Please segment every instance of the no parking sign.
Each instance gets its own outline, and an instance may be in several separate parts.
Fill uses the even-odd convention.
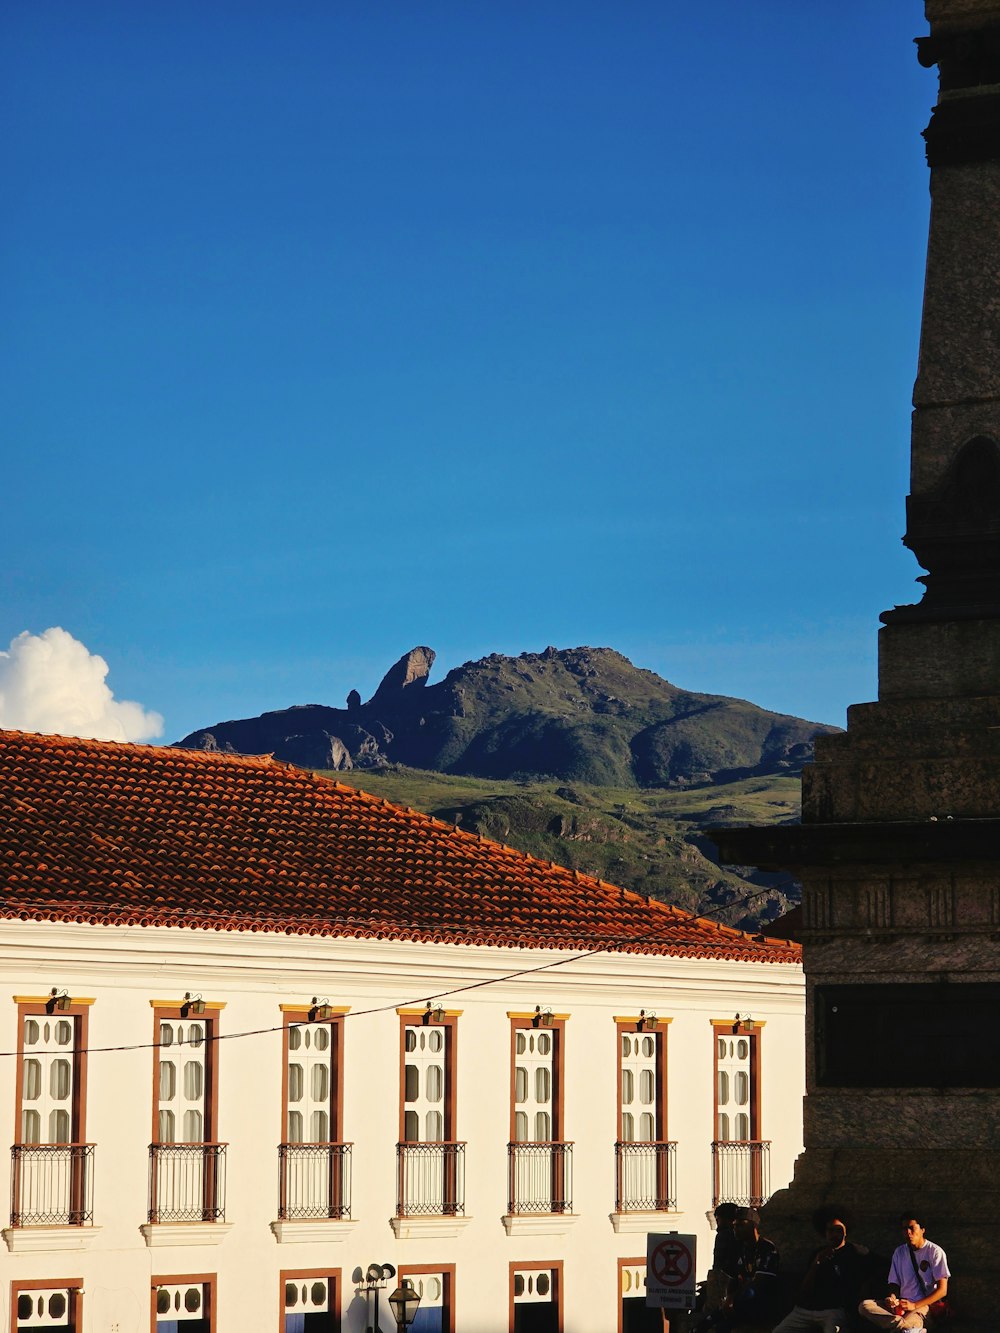
[[[695,1303],[696,1275],[696,1236],[672,1232],[665,1234],[649,1233],[647,1237],[646,1307],[681,1310],[692,1310]]]

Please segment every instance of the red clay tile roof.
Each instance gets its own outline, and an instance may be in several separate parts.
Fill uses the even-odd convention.
[[[801,958],[797,944],[758,939],[494,843],[361,792],[271,760],[0,731],[0,917],[131,925],[160,925],[537,948],[588,949],[789,963]]]

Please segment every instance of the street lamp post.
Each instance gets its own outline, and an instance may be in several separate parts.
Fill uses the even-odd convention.
[[[365,1292],[367,1306],[367,1333],[380,1333],[378,1318],[378,1306],[379,1294],[396,1274],[393,1264],[369,1264],[359,1288]],[[388,1298],[395,1321],[398,1333],[405,1333],[415,1318],[420,1301],[420,1297],[408,1279],[403,1279]]]

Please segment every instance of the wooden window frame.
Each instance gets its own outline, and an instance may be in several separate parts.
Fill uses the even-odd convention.
[[[18,1328],[17,1307],[17,1298],[20,1293],[30,1291],[68,1289],[70,1296],[69,1323],[73,1333],[82,1333],[82,1311],[84,1288],[83,1278],[46,1278],[25,1280],[13,1279],[10,1284],[10,1333],[17,1333]]]
[[[86,1000],[71,1000],[68,1008],[56,1010],[50,999],[17,1000],[17,1047],[15,1085],[15,1113],[14,1146],[23,1146],[22,1123],[24,1076],[24,1018],[39,1016],[57,1021],[61,1018],[71,1017],[77,1020],[73,1054],[73,1095],[71,1107],[71,1144],[85,1143],[86,1135],[87,1076],[89,1035],[89,1014],[91,1002]]]
[[[279,1143],[287,1143],[288,1109],[289,1030],[293,1026],[319,1027],[325,1025],[330,1029],[331,1046],[330,1057],[331,1076],[330,1125],[331,1136],[327,1143],[343,1143],[343,1110],[344,1090],[343,1083],[344,1019],[347,1010],[336,1011],[330,1019],[310,1018],[311,1009],[305,1008],[290,1008],[282,1006],[283,1019],[282,1038],[282,1089]]]
[[[202,1144],[218,1143],[218,1072],[217,1067],[218,1027],[221,1005],[207,1005],[204,1013],[194,1015],[184,1012],[187,1006],[165,1006],[153,1003],[153,1031],[154,1035],[153,1054],[151,1112],[151,1145],[159,1145],[159,1097],[160,1021],[195,1021],[203,1023],[206,1029],[205,1088],[205,1108],[206,1116]],[[184,1146],[187,1141],[177,1141],[177,1146]]]
[[[617,1258],[617,1295],[616,1299],[617,1309],[617,1333],[623,1333],[623,1313],[622,1304],[623,1300],[622,1287],[622,1273],[624,1269],[636,1265],[647,1266],[647,1255],[629,1258]],[[666,1318],[666,1311],[663,1316]]]
[[[284,1289],[286,1282],[314,1279],[326,1279],[333,1295],[333,1307],[332,1311],[336,1328],[340,1329],[342,1320],[341,1293],[342,1280],[340,1268],[313,1268],[305,1269],[279,1270],[279,1304],[277,1329],[279,1333],[284,1333],[285,1318],[284,1301]]]
[[[515,1102],[516,1032],[525,1030],[550,1032],[553,1038],[552,1080],[553,1084],[552,1115],[553,1121],[551,1143],[565,1143],[564,1095],[565,1029],[569,1014],[551,1015],[545,1023],[538,1013],[525,1014],[507,1013],[511,1024],[510,1037],[509,1092],[509,1143],[516,1142],[515,1125],[516,1106]]]
[[[745,1037],[750,1043],[750,1094],[751,1136],[746,1142],[763,1142],[761,1119],[761,1033],[764,1023],[755,1021],[753,1029],[748,1031],[743,1024],[737,1025],[733,1020],[711,1019],[713,1050],[713,1098],[712,1141],[718,1141],[718,1082],[719,1064],[717,1039],[721,1035]]]
[[[622,1061],[621,1042],[624,1035],[652,1036],[656,1044],[656,1071],[657,1089],[655,1109],[656,1143],[668,1142],[668,1107],[667,1086],[668,1064],[667,1022],[658,1018],[655,1027],[642,1018],[630,1019],[616,1018],[616,1090],[617,1114],[616,1141],[622,1142]]]
[[[443,1333],[455,1333],[456,1327],[455,1295],[456,1279],[456,1264],[404,1264],[397,1269],[397,1277],[400,1283],[407,1277],[438,1273],[443,1275],[445,1287],[444,1306],[446,1317],[444,1324]]]
[[[435,1010],[402,1010],[397,1010],[400,1022],[399,1031],[399,1052],[398,1101],[399,1108],[398,1143],[405,1144],[405,1066],[406,1062],[405,1031],[407,1027],[436,1027],[444,1030],[445,1053],[444,1126],[443,1143],[457,1143],[457,1027],[462,1011],[442,1011],[440,1018],[435,1018]]]
[[[551,1271],[553,1282],[553,1293],[557,1311],[557,1333],[564,1333],[563,1269],[564,1265],[562,1260],[553,1261],[530,1259],[510,1262],[508,1276],[509,1304],[509,1333],[514,1333],[515,1304],[514,1295],[514,1277],[517,1270],[532,1269],[547,1269]]]
[[[185,1274],[179,1275],[168,1274],[151,1276],[150,1301],[150,1332],[156,1333],[156,1292],[158,1287],[168,1285],[202,1285],[204,1289],[204,1303],[208,1319],[210,1333],[216,1333],[216,1297],[215,1286],[217,1279],[217,1274]]]

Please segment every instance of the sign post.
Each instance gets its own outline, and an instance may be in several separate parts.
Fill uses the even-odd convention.
[[[694,1308],[696,1284],[696,1236],[672,1232],[664,1234],[649,1233],[647,1237],[646,1307],[689,1311]]]

